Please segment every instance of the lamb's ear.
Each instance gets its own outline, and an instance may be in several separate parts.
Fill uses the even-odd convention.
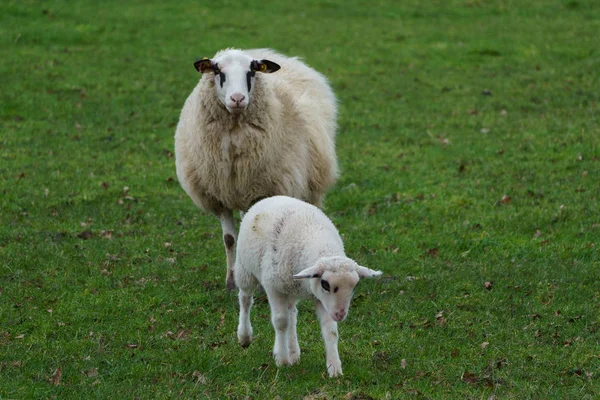
[[[271,61],[269,60],[263,59],[259,61],[256,60],[252,61],[251,66],[251,70],[253,71],[265,73],[272,73],[277,71],[281,68],[278,64]]]
[[[211,60],[205,57],[194,62],[194,65],[197,71],[203,73],[213,69],[213,64]]]
[[[377,277],[382,275],[382,271],[378,271],[374,270],[361,266],[356,266],[356,271],[361,278],[368,278]]]
[[[321,277],[324,271],[324,267],[320,264],[317,264],[313,266],[305,269],[294,275],[293,276],[293,280],[302,279],[317,278]]]

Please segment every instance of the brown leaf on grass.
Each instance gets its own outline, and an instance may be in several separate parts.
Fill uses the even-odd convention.
[[[54,372],[50,378],[49,377],[49,382],[53,385],[57,386],[61,384],[60,383],[62,376],[62,371],[61,367],[58,367]]]
[[[493,282],[487,281],[483,283],[485,284],[484,285],[485,289],[490,290],[493,288]]]
[[[93,235],[91,231],[83,231],[77,235],[77,237],[83,239],[83,240],[87,240],[91,238],[92,238]]]
[[[467,372],[465,372],[461,378],[462,381],[469,384],[475,384],[479,382],[480,380],[480,378],[475,375],[475,374]]]
[[[489,345],[489,342],[484,342],[483,343],[482,342],[480,346],[483,350],[484,349]]]
[[[24,334],[20,334],[20,335],[15,336],[15,339],[22,339],[26,336]]]
[[[198,371],[196,370],[192,373],[192,377],[195,378],[196,382],[197,382],[204,385],[207,381],[205,376]]]
[[[137,344],[127,344],[126,347],[129,348],[137,348],[140,346]]]
[[[112,239],[113,232],[109,230],[103,230],[100,235],[104,238],[107,239]]]
[[[512,199],[511,197],[507,195],[503,195],[500,201],[501,201],[502,204],[510,204]]]
[[[427,250],[429,256],[433,257],[433,258],[437,257],[439,252],[438,249],[439,248],[432,248]]]
[[[85,371],[85,375],[90,378],[98,376],[98,372],[97,368],[90,368],[89,370]]]
[[[175,339],[179,339],[186,340],[189,336],[191,332],[191,329],[180,329],[177,334],[175,338]]]
[[[445,317],[444,318],[443,313],[445,312],[441,311],[437,313],[435,317],[437,321],[437,322],[440,326],[444,326],[445,325],[447,321]]]
[[[407,362],[406,359],[402,359],[401,362],[400,367],[402,368],[400,369],[405,369],[406,367]]]

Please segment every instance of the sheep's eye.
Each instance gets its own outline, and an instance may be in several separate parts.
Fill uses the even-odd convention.
[[[330,287],[329,283],[325,280],[321,280],[321,285],[324,290],[329,292],[330,291]]]
[[[337,293],[339,289],[339,287],[335,287],[334,289],[334,293]]]
[[[225,74],[221,72],[218,68],[215,68],[214,73],[219,76],[220,80],[220,85],[222,89],[224,83],[226,80]]]

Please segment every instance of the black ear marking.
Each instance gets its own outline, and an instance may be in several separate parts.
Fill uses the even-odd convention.
[[[325,280],[321,280],[321,285],[324,290],[329,292],[330,291],[330,287],[329,282],[328,282]]]
[[[211,60],[205,57],[194,62],[194,66],[198,72],[203,73],[207,72],[210,68],[214,70],[213,64]]]
[[[272,73],[278,71],[281,67],[277,64],[269,60],[263,59],[259,61],[255,60],[254,59],[251,63],[251,71],[257,72],[268,73]]]

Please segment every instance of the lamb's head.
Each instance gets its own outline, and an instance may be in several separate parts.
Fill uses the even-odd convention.
[[[354,261],[346,257],[324,257],[319,259],[315,265],[304,270],[293,276],[294,279],[314,279],[311,283],[311,289],[313,293],[322,304],[333,320],[340,322],[344,320],[348,315],[350,303],[356,286],[361,278],[367,278],[380,276],[383,272],[373,270],[359,265]]]
[[[279,65],[266,59],[256,60],[240,50],[227,50],[219,53],[212,59],[205,58],[195,62],[194,65],[197,70],[203,74],[208,73],[214,74],[214,86],[217,97],[230,113],[235,114],[240,114],[244,112],[252,100],[252,96],[254,88],[254,82],[256,73],[273,73],[280,69]]]

